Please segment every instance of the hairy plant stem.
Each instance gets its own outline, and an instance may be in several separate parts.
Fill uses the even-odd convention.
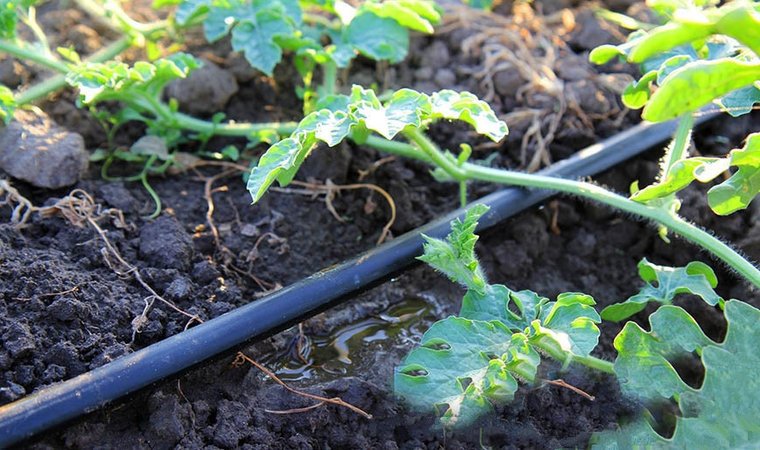
[[[707,250],[741,275],[757,288],[760,288],[760,270],[719,239],[707,232],[668,211],[639,203],[590,183],[574,180],[490,168],[467,163],[459,165],[453,160],[447,157],[421,130],[409,128],[404,131],[404,135],[411,141],[436,165],[440,167],[454,179],[460,181],[474,179],[509,185],[553,190],[590,199],[656,222],[674,231],[686,239]]]
[[[671,145],[667,147],[666,153],[663,160],[661,179],[666,178],[675,164],[685,157],[691,140],[691,133],[693,128],[694,120],[694,115],[690,112],[681,116],[679,120],[678,125],[674,139]]]

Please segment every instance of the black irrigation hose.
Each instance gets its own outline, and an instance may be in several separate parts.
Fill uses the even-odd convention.
[[[308,277],[267,297],[246,305],[67,381],[50,386],[10,404],[0,407],[0,447],[6,447],[103,406],[130,393],[185,370],[201,362],[256,338],[271,334],[326,309],[362,289],[397,272],[411,264],[422,249],[421,233],[440,238],[448,233],[450,221],[464,214],[464,209],[460,209],[354,258]],[[543,175],[576,178],[593,175],[608,169],[664,141],[674,133],[675,122],[660,124],[641,124],[580,152],[538,173]],[[552,195],[550,191],[507,188],[477,200],[490,206],[490,210],[480,221],[479,230],[487,229]],[[714,118],[715,114],[701,116],[699,123]]]

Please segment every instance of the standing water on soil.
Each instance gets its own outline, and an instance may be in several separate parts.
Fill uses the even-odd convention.
[[[324,381],[332,380],[337,376],[351,376],[362,372],[365,368],[362,364],[373,364],[378,354],[398,346],[409,347],[412,343],[419,342],[421,336],[436,319],[433,308],[422,298],[409,298],[378,315],[349,323],[334,330],[331,334],[311,336],[299,333],[288,348],[272,357],[267,363],[283,381],[307,380]],[[371,353],[372,357],[363,357]]]

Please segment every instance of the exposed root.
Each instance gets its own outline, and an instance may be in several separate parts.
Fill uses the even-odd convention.
[[[347,190],[368,189],[378,193],[386,200],[390,210],[390,218],[384,227],[377,241],[377,245],[383,243],[390,235],[390,230],[396,218],[396,208],[394,200],[387,191],[376,185],[368,183],[361,183],[342,185],[338,185],[334,184],[328,179],[325,184],[321,184],[310,182],[304,182],[295,180],[291,183],[304,189],[282,188],[269,188],[275,191],[292,194],[311,195],[324,195],[327,208],[338,221],[343,222],[345,221],[337,212],[334,207],[332,202],[337,194],[343,190]],[[371,197],[365,207],[365,211],[372,211]]]
[[[78,291],[80,286],[76,284],[73,288],[67,289],[63,291],[53,292],[42,294],[37,295],[38,298],[51,297],[69,294],[73,293]],[[14,297],[14,300],[23,301],[28,301],[32,299],[31,297]]]
[[[515,128],[529,119],[528,126],[521,143],[521,166],[530,173],[552,163],[549,148],[564,120],[563,128],[593,129],[591,118],[578,106],[579,102],[554,71],[562,54],[573,54],[562,37],[568,34],[575,26],[574,16],[568,9],[546,16],[537,14],[529,3],[517,2],[513,8],[513,14],[507,17],[462,6],[449,5],[444,25],[438,29],[440,33],[447,33],[457,29],[472,29],[475,33],[462,41],[461,50],[465,55],[478,58],[481,64],[465,70],[477,80],[485,93],[482,97],[487,102],[497,101],[494,78],[501,71],[516,71],[525,82],[516,92],[516,99],[527,106],[511,112],[502,117],[509,126]],[[574,111],[574,117],[565,117],[568,110]],[[610,111],[605,117],[612,117],[618,111]],[[623,109],[621,117],[626,116]]]
[[[336,211],[332,202],[337,194],[341,191],[346,190],[369,189],[381,195],[387,201],[390,211],[390,217],[377,241],[377,245],[383,243],[390,235],[390,230],[396,218],[396,208],[394,200],[387,191],[376,185],[368,183],[360,183],[344,185],[337,185],[328,180],[323,184],[295,180],[290,184],[303,188],[299,189],[273,187],[269,189],[276,192],[314,196],[325,195],[325,206],[338,221],[344,222],[343,218]],[[249,168],[240,164],[224,161],[198,161],[189,168],[196,168],[202,166],[213,166],[222,167],[240,172],[248,172]],[[375,168],[392,160],[385,157],[372,166]],[[211,192],[208,188],[206,192],[206,199],[208,204]],[[229,171],[217,175],[220,179],[230,175],[235,172],[222,176]],[[371,209],[371,199],[368,199],[369,206],[365,205],[365,210]],[[209,227],[213,229],[213,221],[209,222],[207,213],[207,220]],[[209,214],[213,214],[213,208]]]
[[[213,194],[219,192],[227,192],[227,186],[215,188],[214,185],[217,181],[239,173],[244,167],[231,163],[224,171],[210,177],[206,177],[198,172],[199,178],[204,181],[204,198],[207,204],[206,220],[206,224],[211,233],[214,240],[214,245],[222,260],[222,266],[230,269],[237,275],[245,276],[249,278],[263,290],[263,295],[270,293],[282,287],[280,284],[267,281],[255,276],[250,270],[246,271],[238,267],[234,264],[235,256],[232,251],[223,244],[218,228],[214,220],[215,203],[213,199]],[[204,165],[213,165],[203,161],[199,161],[195,166]]]
[[[6,199],[10,198],[18,205],[23,205],[26,212],[18,216],[17,226],[26,222],[33,211],[44,217],[60,216],[76,227],[83,227],[88,226],[94,229],[104,244],[101,253],[107,266],[113,270],[118,276],[125,278],[133,277],[150,295],[145,299],[146,305],[141,314],[132,321],[133,335],[133,342],[136,335],[147,322],[147,316],[156,299],[173,310],[189,318],[189,323],[202,321],[199,317],[183,310],[157,293],[143,278],[138,269],[126,261],[107,236],[106,231],[97,223],[107,219],[117,228],[126,229],[130,227],[125,220],[122,211],[112,208],[104,208],[93,199],[86,191],[79,189],[74,190],[51,206],[43,207],[35,207],[4,180],[0,186],[9,194]]]
[[[378,168],[387,163],[392,162],[396,160],[396,155],[392,155],[380,159],[371,164],[370,167],[365,170],[358,170],[358,180],[363,181],[367,177],[373,174]]]
[[[302,391],[291,387],[281,380],[271,371],[243,353],[239,352],[232,364],[236,367],[242,366],[246,361],[261,371],[278,384],[282,386],[287,390],[297,395],[317,401],[318,403],[309,407],[293,410],[274,412],[276,414],[286,414],[294,412],[304,412],[322,405],[322,404],[327,403],[347,408],[352,411],[370,420],[373,416],[359,408],[346,402],[338,397],[328,398]]]
[[[10,221],[16,228],[23,228],[27,223],[32,214],[36,209],[31,202],[22,195],[14,188],[10,185],[9,181],[0,178],[0,207],[9,205],[12,209]]]

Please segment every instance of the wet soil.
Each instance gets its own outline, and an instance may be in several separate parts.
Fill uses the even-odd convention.
[[[293,413],[314,403],[286,391],[252,366],[232,367],[233,354],[136,394],[111,407],[26,444],[36,448],[106,448],[126,445],[137,448],[524,448],[585,447],[591,432],[615,427],[619,418],[636,413],[638,406],[620,396],[614,379],[576,368],[562,374],[551,362],[542,367],[542,379],[561,378],[595,396],[594,402],[556,386],[523,386],[515,401],[464,433],[445,433],[434,425],[434,417],[409,410],[391,394],[392,370],[433,320],[457,312],[462,291],[428,268],[418,267],[294,328],[245,349],[246,354],[268,366],[295,387],[320,395],[337,396],[373,415],[371,420],[334,405]],[[139,183],[103,181],[97,166],[75,187],[89,193],[97,204],[124,212],[125,224],[105,218],[99,222],[105,236],[156,292],[190,315],[207,320],[374,246],[390,214],[384,199],[369,189],[341,191],[331,202],[341,221],[331,213],[324,197],[296,188],[270,192],[254,207],[237,171],[210,181],[225,169],[209,167],[150,180],[165,205],[158,220],[143,219],[153,206]],[[584,60],[588,49],[617,38],[617,31],[599,23],[587,9],[567,10],[545,3],[545,17],[520,8],[515,16],[454,16],[436,37],[416,37],[408,63],[392,68],[359,60],[342,85],[412,86],[423,91],[444,88],[467,89],[489,100],[510,125],[511,136],[499,146],[475,138],[464,126],[439,123],[431,134],[444,146],[474,143],[476,158],[488,159],[494,167],[537,168],[631,125],[636,115],[621,108],[616,91],[631,69],[623,66],[590,67]],[[65,380],[182,331],[188,324],[188,317],[159,302],[151,303],[150,293],[132,278],[118,274],[113,259],[103,258],[104,240],[91,226],[77,226],[60,216],[34,218],[20,231],[9,225],[8,208],[0,210],[0,405],[59,381]],[[644,256],[657,264],[682,265],[696,258],[709,262],[719,272],[719,294],[758,304],[757,292],[680,240],[665,245],[652,228],[594,204],[562,197],[512,219],[483,236],[478,251],[491,279],[517,289],[532,289],[550,298],[566,290],[591,293],[601,307],[630,297],[639,285],[635,264]],[[390,192],[399,211],[391,233],[404,233],[458,206],[457,186],[433,182],[424,165],[398,159],[376,164],[383,154],[346,144],[333,149],[317,149],[299,176],[303,182],[372,183]],[[193,43],[193,52],[216,55],[216,64],[234,75],[240,90],[226,106],[227,117],[240,120],[293,119],[298,115],[293,72],[280,68],[274,83],[243,67],[225,42],[212,46]],[[683,213],[760,260],[758,207],[727,218],[716,218],[703,203],[704,188],[685,191]],[[702,154],[724,154],[760,123],[760,114],[733,121],[722,120],[706,127],[695,138]],[[91,150],[104,144],[103,132],[87,112],[74,113],[70,92],[43,106],[60,124],[83,135]],[[617,191],[626,191],[633,180],[649,183],[657,173],[656,151],[596,178]],[[719,313],[686,296],[683,302],[713,338],[724,332]],[[14,182],[15,187],[37,205],[52,205],[70,190],[49,191]],[[532,55],[536,67],[546,63],[557,77],[535,82],[533,68],[514,66],[525,55]],[[605,323],[597,356],[613,359],[612,339],[621,327]],[[498,27],[535,32],[523,49],[511,35],[494,40],[491,31]],[[209,225],[204,190],[210,182],[218,240]],[[141,135],[138,127],[119,136],[125,146]],[[477,184],[469,188],[473,199],[495,187]],[[537,31],[543,26],[557,34],[554,40]],[[29,69],[21,79],[31,80],[38,76]],[[227,140],[213,140],[209,146],[223,146]],[[137,169],[127,166],[116,169],[126,173]]]

